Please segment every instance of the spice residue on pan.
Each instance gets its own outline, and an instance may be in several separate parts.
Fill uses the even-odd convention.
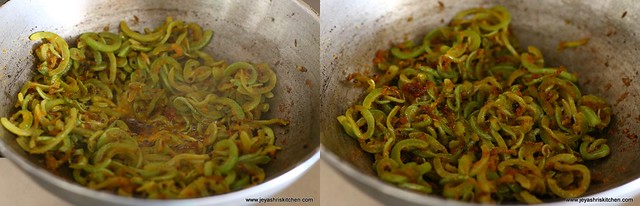
[[[601,172],[595,172],[591,175],[591,179],[592,183],[597,184],[606,184],[608,182],[608,178],[605,178],[608,176],[606,176]]]
[[[298,71],[303,72],[307,72],[308,70],[303,66],[298,66],[296,67]]]
[[[632,81],[633,80],[628,77],[624,77],[623,76],[622,81],[625,87],[626,85],[626,87],[630,86],[630,85]]]
[[[615,105],[617,105],[623,101],[628,97],[629,93],[630,92],[625,92],[616,100]]]
[[[629,138],[632,142],[636,143],[634,142],[637,142],[638,138],[638,135],[634,133],[630,134],[627,134],[627,138]]]
[[[570,19],[564,19],[564,23],[568,25],[572,25],[573,23],[574,22]]]

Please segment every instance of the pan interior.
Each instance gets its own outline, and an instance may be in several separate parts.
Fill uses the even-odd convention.
[[[458,12],[468,8],[504,5],[512,13],[511,28],[517,37],[522,48],[531,45],[541,49],[546,65],[567,67],[570,71],[578,74],[580,87],[583,93],[597,95],[607,100],[613,108],[613,118],[609,128],[600,136],[606,136],[611,149],[609,157],[588,163],[593,175],[602,179],[593,183],[585,195],[590,195],[617,187],[640,177],[640,167],[631,166],[640,163],[637,155],[640,151],[638,141],[640,114],[636,106],[640,84],[637,79],[638,73],[637,67],[633,65],[640,57],[638,33],[639,23],[633,19],[637,19],[638,4],[631,1],[600,1],[596,2],[554,1],[434,1],[399,1],[349,2],[336,7],[337,1],[329,0],[322,2],[321,55],[323,86],[321,93],[323,114],[321,118],[322,132],[321,142],[326,152],[336,155],[343,164],[376,179],[373,168],[373,157],[361,149],[355,140],[345,134],[336,118],[360,99],[363,90],[354,87],[345,81],[347,75],[356,72],[373,71],[372,61],[376,51],[388,49],[391,44],[411,40],[418,42],[429,30],[445,25]],[[586,37],[590,39],[588,44],[574,49],[557,50],[560,41],[574,41]]]
[[[278,82],[273,91],[275,97],[269,100],[271,107],[265,118],[280,118],[289,120],[290,124],[285,127],[275,127],[276,144],[282,148],[271,163],[265,167],[266,181],[273,179],[298,166],[309,159],[318,151],[319,141],[318,110],[313,108],[319,107],[319,41],[319,23],[315,14],[296,1],[285,1],[277,2],[265,1],[246,3],[238,1],[192,1],[188,3],[176,1],[137,1],[113,0],[89,1],[75,0],[63,3],[37,0],[38,1],[11,1],[0,7],[1,36],[0,43],[0,88],[3,88],[0,100],[0,116],[7,116],[13,112],[17,93],[25,82],[29,80],[35,73],[33,50],[38,43],[28,41],[31,33],[39,31],[48,31],[56,33],[66,39],[70,44],[74,44],[76,37],[81,33],[107,30],[117,33],[120,20],[125,20],[134,30],[141,31],[145,28],[153,28],[159,26],[169,16],[182,21],[199,23],[204,29],[211,29],[215,32],[212,41],[204,50],[216,59],[223,59],[228,62],[241,61],[269,64],[278,75]],[[27,154],[15,143],[13,134],[0,127],[0,152],[14,161],[24,162],[36,167],[40,166],[42,160],[38,157]]]

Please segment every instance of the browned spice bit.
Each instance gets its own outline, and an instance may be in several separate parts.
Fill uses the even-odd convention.
[[[635,119],[639,124],[640,122],[640,115],[638,115]]]
[[[607,31],[606,35],[607,37],[617,34],[616,30],[612,29],[614,28],[609,28]]]
[[[615,105],[617,105],[621,102],[623,101],[628,97],[629,93],[630,92],[626,92],[622,94],[616,101]]]
[[[612,86],[612,84],[611,83],[607,83],[604,88],[607,92]]]
[[[407,18],[407,22],[409,22],[413,21],[413,17],[411,16]]]
[[[103,31],[107,32],[108,30],[109,32],[110,28],[107,24],[107,26],[103,27]]]
[[[305,85],[309,86],[310,87],[314,86],[313,85],[313,82],[311,80],[307,79],[306,81],[305,79]]]
[[[283,113],[287,111],[287,106],[284,104],[279,104],[278,107],[278,111],[281,113]]]
[[[630,84],[632,81],[631,79],[627,77],[623,77],[622,79],[623,83],[626,87],[630,86]]]
[[[441,1],[436,2],[438,3],[438,11],[441,12],[445,9],[445,6],[443,2]]]
[[[627,134],[627,138],[628,138],[634,142],[636,142],[638,138],[638,135],[636,134]]]
[[[609,62],[608,61],[604,63],[605,68],[606,67],[609,67]]]
[[[624,128],[622,131],[622,133],[624,133],[626,135],[630,134],[629,133],[629,129],[628,128]]]
[[[134,17],[134,24],[140,23],[139,22],[139,16],[138,18],[135,14],[133,17]]]
[[[612,136],[616,134],[618,130],[617,127],[614,127],[610,129],[606,132],[608,136]]]
[[[363,154],[362,156],[362,152],[355,150],[351,150],[351,154],[350,157],[352,157],[354,159],[358,159],[362,158]]]
[[[387,55],[388,57],[388,52],[387,52],[383,50],[378,50],[377,52],[376,50],[375,58],[373,60],[373,64],[375,65],[381,63],[383,63],[386,59]]]
[[[621,18],[623,18],[627,15],[627,11],[624,11],[621,16]]]
[[[134,118],[128,118],[124,119],[124,121],[127,125],[129,128],[131,132],[142,135],[146,135],[150,134],[152,128],[151,127],[151,126],[145,123]]]
[[[401,88],[404,93],[409,94],[414,98],[416,98],[425,95],[427,91],[427,88],[418,82],[414,82],[405,84],[402,88]]]
[[[303,66],[297,66],[297,70],[301,72],[307,72],[308,70]]]
[[[565,24],[570,25],[573,23],[571,19],[566,19],[564,20]]]
[[[605,176],[600,172],[592,172],[591,176],[591,180],[592,184],[595,183],[601,183],[605,182]]]

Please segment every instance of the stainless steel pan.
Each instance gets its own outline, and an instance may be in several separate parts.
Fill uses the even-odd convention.
[[[322,156],[348,179],[370,195],[390,205],[426,204],[431,205],[453,205],[462,203],[431,196],[405,191],[384,183],[375,176],[372,168],[373,158],[362,151],[356,141],[346,135],[335,118],[356,102],[362,91],[344,82],[346,75],[358,71],[371,70],[375,51],[388,48],[391,43],[398,43],[409,39],[416,40],[437,26],[445,25],[454,14],[464,9],[481,6],[504,5],[512,14],[512,27],[522,46],[533,45],[541,48],[547,65],[562,65],[579,74],[579,85],[585,93],[597,94],[612,104],[614,113],[613,121],[604,136],[608,137],[612,152],[608,158],[588,164],[594,176],[604,177],[604,181],[593,183],[585,195],[597,197],[631,197],[640,193],[640,145],[637,140],[640,129],[640,113],[638,109],[640,82],[638,78],[640,54],[640,4],[636,1],[627,0],[613,1],[563,1],[549,0],[535,1],[513,0],[509,1],[471,0],[454,1],[414,0],[391,1],[385,0],[355,1],[323,0],[321,4],[321,58],[323,85],[321,91],[322,104],[321,129]],[[590,37],[589,43],[576,49],[557,51],[559,41],[577,40],[585,37]]]
[[[17,92],[34,74],[34,58],[32,54],[35,43],[28,40],[29,34],[38,31],[52,31],[71,41],[82,32],[101,31],[105,26],[116,32],[120,20],[126,20],[137,30],[160,25],[167,16],[190,22],[196,22],[206,28],[213,29],[215,33],[213,41],[206,50],[215,57],[233,61],[266,62],[273,67],[279,78],[278,85],[274,90],[276,96],[272,99],[270,117],[278,117],[290,120],[291,124],[287,127],[276,129],[276,144],[282,147],[275,160],[265,168],[267,175],[265,182],[252,188],[216,196],[184,200],[148,200],[123,197],[87,189],[65,178],[53,175],[40,166],[39,159],[22,151],[17,145],[12,134],[0,127],[0,152],[18,166],[49,191],[72,203],[80,205],[237,205],[246,204],[244,198],[268,197],[276,193],[301,176],[319,157],[319,110],[319,91],[320,83],[319,60],[319,18],[304,2],[295,0],[263,1],[236,0],[190,1],[159,0],[153,1],[131,0],[103,0],[91,1],[79,0],[57,1],[35,0],[12,0],[0,7],[0,104],[0,116],[7,116],[13,109]],[[131,24],[135,16],[139,18],[139,24]]]

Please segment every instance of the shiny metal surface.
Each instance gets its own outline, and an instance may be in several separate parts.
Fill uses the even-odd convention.
[[[557,1],[553,0],[535,1],[513,0],[509,1],[471,0],[455,1],[417,0],[388,1],[384,0],[356,1],[322,0],[321,5],[321,49],[322,81],[321,96],[322,102],[321,131],[322,157],[346,177],[369,195],[389,205],[458,205],[463,203],[402,190],[381,181],[375,176],[372,168],[373,157],[362,151],[356,141],[346,135],[335,118],[342,113],[360,97],[362,90],[344,82],[349,73],[371,70],[375,51],[388,48],[391,44],[410,39],[418,40],[431,29],[446,24],[455,13],[467,8],[482,6],[503,5],[512,12],[512,28],[519,40],[521,46],[534,45],[542,50],[547,65],[564,65],[570,70],[579,74],[579,85],[585,93],[597,94],[612,104],[614,115],[611,125],[603,135],[608,137],[612,152],[608,158],[588,163],[593,176],[600,177],[605,181],[593,183],[585,195],[595,197],[619,197],[623,194],[640,194],[640,146],[637,141],[640,130],[640,113],[638,109],[640,85],[638,62],[640,58],[640,4],[636,1]],[[591,38],[587,45],[562,51],[556,50],[560,41],[578,40],[585,37]],[[563,201],[558,199],[546,201]],[[634,197],[630,195],[621,197]]]
[[[52,175],[40,166],[38,158],[28,155],[18,147],[10,133],[0,126],[0,152],[27,173],[49,191],[76,205],[246,205],[245,198],[269,197],[293,182],[319,159],[319,88],[321,84],[319,68],[319,18],[304,2],[293,0],[266,1],[234,0],[198,1],[179,1],[105,0],[91,1],[79,0],[57,1],[35,0],[12,0],[0,7],[0,87],[2,91],[0,101],[0,116],[6,116],[12,111],[18,89],[34,74],[34,60],[32,53],[35,43],[29,41],[28,36],[33,32],[45,30],[57,33],[70,42],[82,32],[99,31],[105,28],[116,31],[120,20],[126,20],[135,29],[158,26],[169,15],[181,20],[198,23],[215,31],[213,42],[205,49],[215,57],[233,61],[265,62],[272,65],[279,78],[278,85],[274,90],[275,96],[271,102],[271,111],[267,116],[288,119],[292,123],[287,127],[276,128],[276,144],[283,148],[265,169],[267,174],[266,181],[260,185],[239,191],[211,197],[183,200],[149,200],[123,197],[84,188],[67,179]],[[139,24],[133,24],[134,15],[140,19]]]

